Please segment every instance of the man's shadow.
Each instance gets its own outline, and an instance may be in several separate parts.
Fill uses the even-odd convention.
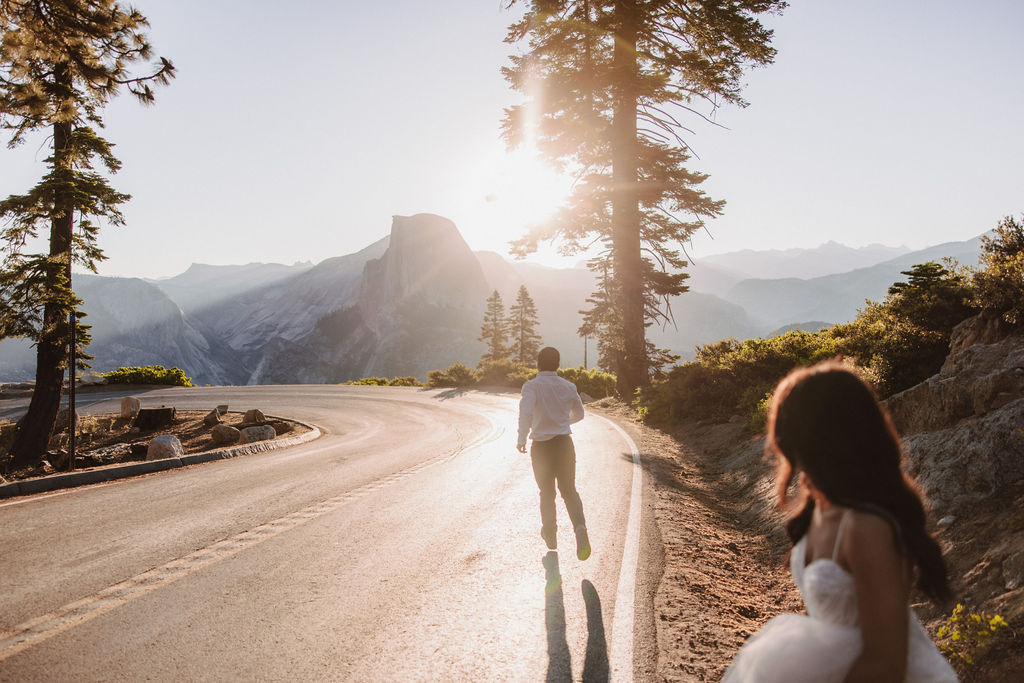
[[[549,660],[546,681],[551,682],[572,681],[571,656],[567,640],[564,600],[557,551],[550,551],[542,558],[545,571],[545,618]],[[608,653],[600,602],[596,589],[590,581],[585,579],[581,585],[587,616],[588,639],[582,676],[582,681],[607,681],[609,677]]]

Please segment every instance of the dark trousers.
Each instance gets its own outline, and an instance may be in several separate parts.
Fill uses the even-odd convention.
[[[536,482],[539,488],[542,527],[545,532],[553,533],[557,526],[556,518],[555,495],[556,484],[564,502],[570,519],[574,527],[585,525],[585,521],[582,503],[575,486],[575,464],[576,458],[574,445],[570,435],[560,435],[544,441],[532,441],[531,450],[531,459]]]

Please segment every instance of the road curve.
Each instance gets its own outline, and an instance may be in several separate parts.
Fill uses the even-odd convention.
[[[201,409],[228,402],[232,410],[255,408],[317,424],[326,436],[301,446],[88,487],[0,502],[0,577],[0,680],[551,680],[632,680],[651,670],[651,648],[631,643],[650,618],[644,597],[650,576],[635,582],[639,528],[638,471],[627,436],[607,420],[592,414],[575,427],[579,486],[595,552],[584,564],[576,560],[571,530],[560,504],[559,553],[547,553],[540,539],[536,492],[528,457],[515,452],[515,396],[485,393],[373,387],[277,386],[261,387],[167,389],[140,394],[143,405]],[[96,394],[85,400],[89,412],[116,412],[121,396]]]

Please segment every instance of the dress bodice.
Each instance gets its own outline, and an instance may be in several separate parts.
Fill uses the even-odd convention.
[[[803,597],[810,616],[845,626],[854,626],[858,624],[858,613],[854,578],[832,558],[819,558],[806,565],[806,535],[793,548],[790,556],[791,572],[795,583]]]

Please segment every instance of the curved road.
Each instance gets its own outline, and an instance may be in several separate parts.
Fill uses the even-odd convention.
[[[528,457],[515,452],[516,396],[471,392],[345,386],[272,386],[262,387],[167,389],[137,394],[144,405],[204,410],[225,402],[234,410],[253,408],[317,424],[325,436],[300,446],[76,489],[0,502],[0,680],[227,680],[480,681],[644,680],[652,677],[656,658],[650,605],[658,553],[640,497],[640,473],[627,435],[609,421],[591,414],[575,427],[579,483],[595,553],[584,564],[576,560],[572,533],[560,501],[559,553],[547,553],[540,538],[536,492]],[[118,412],[121,393],[79,395],[81,412]],[[0,415],[16,414],[22,405],[11,400],[0,403]]]

